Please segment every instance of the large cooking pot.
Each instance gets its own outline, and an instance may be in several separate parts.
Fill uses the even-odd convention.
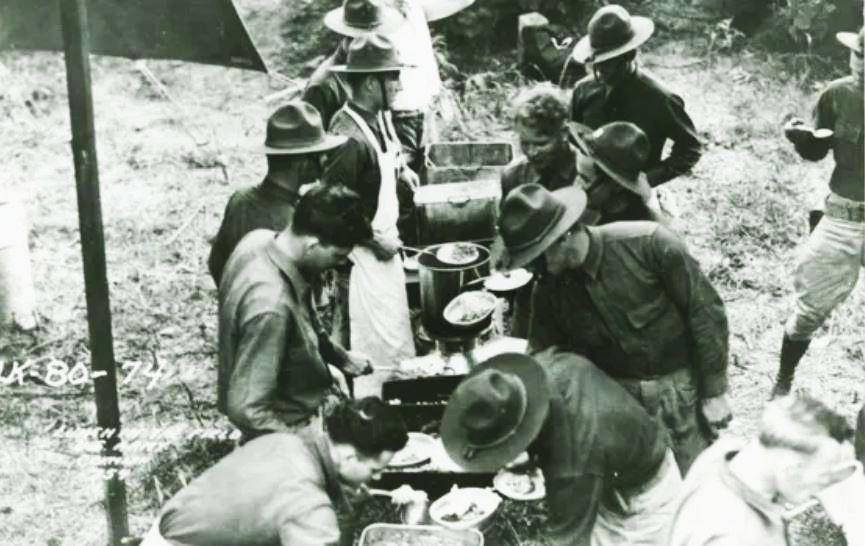
[[[454,265],[440,261],[436,256],[437,250],[448,243],[428,247],[418,255],[418,264],[422,322],[427,331],[433,336],[458,336],[465,333],[455,328],[444,320],[443,312],[448,303],[471,281],[475,281],[489,274],[490,251],[481,245],[470,243],[459,243],[470,245],[477,249],[478,257],[471,262],[461,265]]]

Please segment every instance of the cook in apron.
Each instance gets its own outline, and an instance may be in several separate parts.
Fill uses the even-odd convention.
[[[381,261],[366,247],[356,246],[349,257],[353,263],[349,285],[349,310],[351,350],[363,353],[371,359],[374,371],[369,375],[356,378],[354,382],[354,394],[356,398],[373,395],[380,396],[383,382],[393,376],[395,368],[404,360],[416,356],[405,287],[405,276],[399,252],[387,261]],[[398,239],[397,221],[399,212],[396,188],[400,145],[390,119],[380,115],[376,118],[385,143],[383,147],[362,118],[350,108],[344,106],[343,110],[356,123],[377,155],[381,178],[377,207],[372,223],[373,232],[379,237]],[[378,372],[375,368],[387,368]]]

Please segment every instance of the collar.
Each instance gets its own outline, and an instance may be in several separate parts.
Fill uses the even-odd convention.
[[[310,286],[291,258],[276,245],[276,235],[274,235],[265,248],[266,253],[272,262],[285,276],[301,301],[306,302],[309,294]]]
[[[585,259],[581,267],[582,270],[594,279],[598,276],[601,259],[603,252],[603,240],[600,232],[597,231],[597,228],[590,226],[585,226],[589,239],[589,248]]]
[[[298,190],[293,188],[288,188],[276,182],[269,177],[265,177],[259,187],[262,192],[276,201],[286,202],[295,205],[300,197]]]
[[[730,470],[729,463],[739,451],[728,451],[724,456],[720,472],[720,478],[721,482],[746,503],[750,507],[768,521],[783,526],[783,508],[755,490],[751,488]]]

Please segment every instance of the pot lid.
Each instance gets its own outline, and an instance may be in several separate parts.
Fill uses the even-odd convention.
[[[453,202],[457,201],[483,199],[493,199],[498,200],[501,196],[501,188],[499,180],[484,180],[426,185],[415,189],[414,199],[415,205],[421,205]]]

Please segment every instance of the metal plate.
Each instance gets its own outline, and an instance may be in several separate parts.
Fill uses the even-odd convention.
[[[419,465],[427,462],[431,459],[431,454],[436,447],[437,441],[429,435],[417,432],[408,432],[408,441],[405,447],[394,455],[387,468],[401,468]]]
[[[546,495],[544,479],[540,469],[535,469],[531,472],[514,472],[507,470],[502,470],[493,478],[493,485],[495,489],[503,495],[509,498],[520,501],[533,501],[543,499]],[[521,489],[518,485],[524,482],[527,484],[527,488]]]

